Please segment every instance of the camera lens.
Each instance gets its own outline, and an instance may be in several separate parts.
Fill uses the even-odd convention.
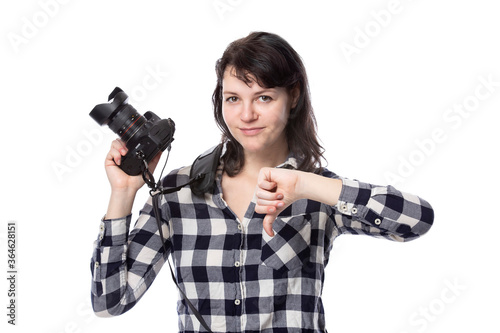
[[[161,151],[165,150],[173,140],[173,135],[175,131],[175,125],[171,119],[162,119],[152,112],[148,111],[141,115],[134,107],[127,103],[128,97],[119,87],[116,87],[109,96],[108,103],[99,104],[94,107],[89,115],[100,125],[108,125],[111,130],[119,136],[129,150],[127,154],[122,157],[119,167],[126,173],[133,176],[138,175],[145,170],[143,161],[148,163]]]
[[[125,143],[129,141],[133,136],[139,132],[142,127],[146,122],[146,119],[131,106],[128,104],[122,105],[122,107],[113,118],[109,124],[110,129],[114,132],[120,136],[120,137]]]

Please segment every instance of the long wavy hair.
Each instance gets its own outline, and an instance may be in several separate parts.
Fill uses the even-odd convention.
[[[222,133],[222,143],[226,143],[226,152],[223,157],[225,172],[231,177],[237,175],[242,169],[245,163],[243,148],[231,134],[223,118],[222,108],[223,100],[223,77],[227,68],[232,67],[237,78],[248,84],[254,81],[260,86],[266,88],[284,87],[290,95],[293,89],[299,87],[300,93],[296,105],[290,110],[290,114],[285,130],[289,150],[297,158],[299,170],[311,172],[320,172],[324,149],[320,144],[317,135],[317,126],[311,103],[308,81],[305,68],[300,57],[287,41],[275,34],[263,32],[253,32],[246,37],[236,40],[229,45],[223,54],[222,58],[218,59],[215,66],[217,78],[217,83],[212,98],[215,120]]]

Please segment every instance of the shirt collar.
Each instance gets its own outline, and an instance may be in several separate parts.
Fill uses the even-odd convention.
[[[296,157],[292,154],[294,153],[290,153],[285,161],[281,164],[277,166],[277,168],[292,169],[298,169],[298,163]]]

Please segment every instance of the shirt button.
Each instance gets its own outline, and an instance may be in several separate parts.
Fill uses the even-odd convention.
[[[376,225],[380,225],[381,223],[381,219],[377,218],[377,220],[376,218],[374,222]]]
[[[241,303],[242,302],[238,299],[237,298],[234,302],[235,305],[240,305]]]
[[[95,262],[95,267],[98,268],[99,266],[99,262]]]
[[[353,214],[356,214],[357,212],[357,208],[353,207],[351,211],[352,211]]]
[[[347,210],[347,204],[346,206],[345,204],[341,206],[341,210],[344,212],[348,211]]]
[[[239,267],[240,266],[240,262],[238,261],[236,261],[234,265],[236,266],[234,267]]]
[[[241,224],[238,224],[237,228],[239,229],[237,230],[242,230],[242,228]]]
[[[101,223],[100,228],[101,231],[104,231],[104,227],[105,228],[103,223]]]

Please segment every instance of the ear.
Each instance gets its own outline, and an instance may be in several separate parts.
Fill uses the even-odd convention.
[[[298,83],[291,89],[290,93],[291,103],[291,107],[292,109],[296,107],[300,96],[300,88]]]

